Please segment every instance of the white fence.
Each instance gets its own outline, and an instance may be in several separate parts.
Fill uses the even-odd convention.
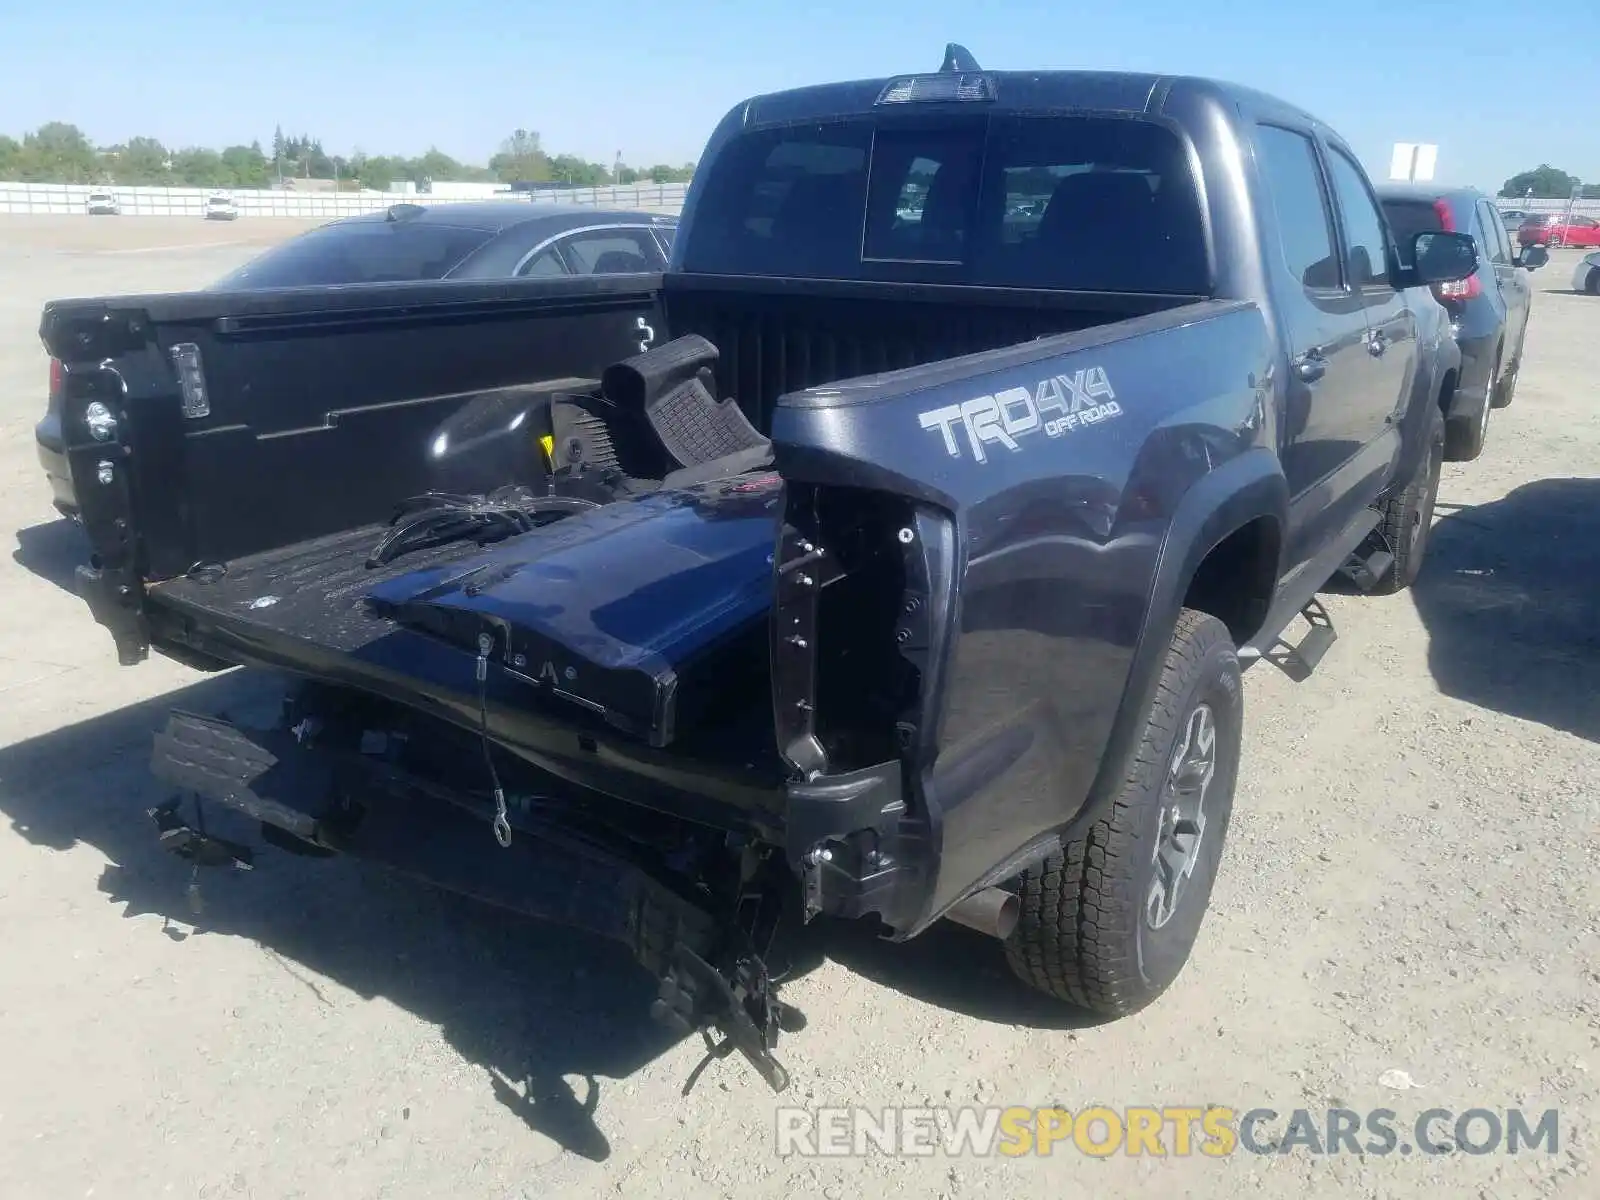
[[[1574,214],[1600,218],[1600,199],[1590,199],[1571,202],[1565,200],[1543,199],[1536,199],[1525,201],[1517,199],[1497,198],[1495,202],[1501,211],[1511,209],[1537,213],[1561,213],[1566,211],[1570,202]]]
[[[91,191],[110,190],[117,198],[123,215],[200,217],[213,189],[141,187],[95,188],[91,186],[0,182],[0,214],[84,214]],[[380,210],[407,199],[427,204],[429,196],[382,192],[300,192],[280,190],[232,189],[230,193],[241,217],[284,217],[327,220]],[[485,199],[527,198],[530,203],[576,205],[671,213],[680,212],[688,185],[683,183],[645,183],[593,188],[565,188],[533,193],[502,193]],[[1502,209],[1516,208],[1537,212],[1564,212],[1568,201],[1499,199],[1494,202]],[[1579,214],[1600,217],[1600,200],[1578,200],[1573,209]],[[434,202],[448,202],[457,198],[439,195]]]
[[[0,214],[86,214],[90,192],[110,191],[117,200],[123,216],[203,217],[207,199],[216,189],[70,185],[0,182]],[[244,189],[228,189],[241,218],[280,217],[327,220],[381,210],[401,201],[428,203],[429,196],[370,191],[345,193]],[[643,184],[610,187],[554,189],[535,193],[505,193],[484,199],[524,199],[537,205],[556,204],[676,213],[682,209],[687,183]]]

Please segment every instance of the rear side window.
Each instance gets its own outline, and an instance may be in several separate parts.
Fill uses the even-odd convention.
[[[1480,229],[1480,251],[1483,258],[1499,263],[1509,262],[1511,252],[1508,237],[1503,224],[1492,204],[1485,200],[1479,200],[1475,205]]]
[[[1393,232],[1399,258],[1403,266],[1409,266],[1414,237],[1421,232],[1436,232],[1443,229],[1443,223],[1435,205],[1423,199],[1408,200],[1388,200],[1384,202],[1384,210]]]
[[[682,267],[693,272],[935,282],[1101,291],[1203,294],[1210,290],[1210,272],[1200,203],[1184,146],[1172,132],[1149,121],[1114,118],[989,116],[866,118],[748,133],[717,155],[682,248]]]
[[[1257,128],[1258,163],[1276,215],[1281,255],[1290,276],[1310,291],[1332,290],[1342,286],[1331,215],[1313,142],[1305,136],[1289,129],[1264,125]]]
[[[566,258],[572,270],[579,275],[648,272],[660,269],[659,249],[648,231],[595,231],[571,236],[561,243]]]
[[[495,235],[491,231],[417,222],[360,221],[319,228],[274,247],[212,285],[212,290],[225,290],[439,280]]]
[[[1368,190],[1359,169],[1350,158],[1337,148],[1332,148],[1329,162],[1334,191],[1338,198],[1348,242],[1348,278],[1353,285],[1362,288],[1386,285],[1388,281],[1387,233],[1377,205]]]

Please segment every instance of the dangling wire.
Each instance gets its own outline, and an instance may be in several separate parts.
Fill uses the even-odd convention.
[[[478,642],[479,652],[476,664],[476,675],[480,723],[480,739],[485,762],[491,781],[496,808],[493,824],[494,836],[502,848],[511,846],[511,830],[504,790],[493,761],[491,740],[489,735],[487,705],[487,679],[489,655],[495,645],[491,633],[481,633]]]
[[[371,570],[385,565],[406,552],[468,538],[485,543],[529,532],[551,519],[580,513],[598,506],[595,500],[576,497],[515,496],[506,498],[462,496],[444,493],[430,493],[404,501],[397,509],[390,528],[373,549],[365,565]]]

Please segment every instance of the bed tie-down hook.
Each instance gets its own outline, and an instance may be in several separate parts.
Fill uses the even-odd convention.
[[[494,646],[493,636],[487,632],[479,634],[475,674],[478,690],[480,725],[480,735],[485,761],[490,777],[496,809],[492,825],[494,837],[501,848],[509,848],[513,840],[505,794],[494,765],[488,727],[487,700],[487,680],[489,656]]]

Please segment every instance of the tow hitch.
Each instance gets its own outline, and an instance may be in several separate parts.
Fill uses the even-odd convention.
[[[175,798],[147,811],[157,825],[159,845],[192,864],[190,881],[186,889],[191,911],[198,915],[203,907],[198,871],[203,867],[227,867],[247,871],[253,869],[253,850],[241,843],[205,833],[202,802],[197,798],[194,803],[195,815],[193,826],[186,823],[179,814],[181,798]]]
[[[789,1075],[773,1054],[779,1032],[798,1032],[806,1023],[800,1011],[778,999],[766,961],[777,932],[782,908],[768,898],[772,893],[747,890],[741,916],[726,930],[732,950],[720,958],[720,968],[680,942],[651,1009],[654,1018],[683,1036],[699,1031],[708,1051],[684,1084],[683,1095],[687,1095],[711,1062],[729,1057],[735,1050],[743,1055],[773,1090],[781,1092],[791,1084]],[[764,864],[748,855],[743,865],[746,887],[753,883]]]

